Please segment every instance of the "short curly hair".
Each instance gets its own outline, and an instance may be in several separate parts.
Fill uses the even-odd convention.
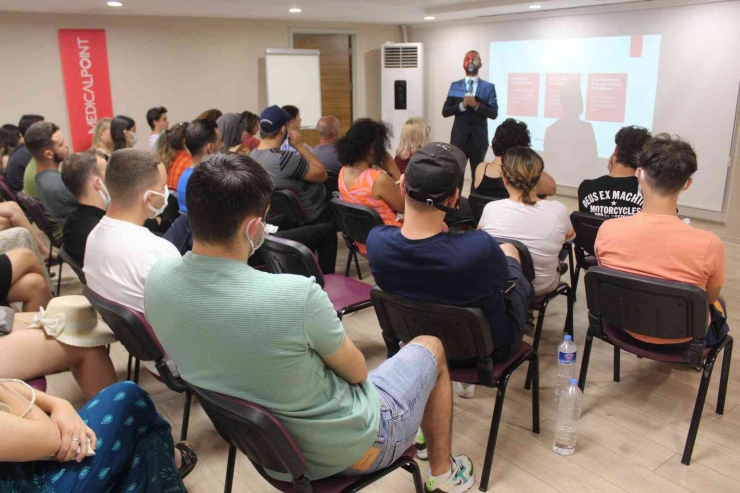
[[[615,143],[617,146],[617,154],[616,156],[617,162],[627,166],[633,169],[637,169],[637,155],[652,137],[651,133],[646,128],[638,126],[628,126],[620,129],[615,136]]]
[[[367,158],[368,152],[373,151],[372,164],[381,164],[384,155],[390,147],[392,132],[390,126],[384,122],[380,121],[376,121],[368,118],[363,118],[355,121],[348,131],[345,136],[339,139],[336,145],[338,158],[343,165],[353,166],[358,162]]]
[[[496,131],[491,143],[492,150],[495,156],[502,157],[510,148],[517,147],[531,147],[531,137],[526,123],[516,120],[512,118],[508,118],[497,127]]]
[[[657,135],[645,144],[636,159],[637,167],[644,169],[650,188],[660,195],[667,196],[674,194],[682,189],[688,180],[698,170],[697,157],[692,146],[687,142],[683,141],[677,136],[672,136],[666,133],[662,133]]]

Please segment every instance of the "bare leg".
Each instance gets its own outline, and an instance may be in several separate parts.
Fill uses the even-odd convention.
[[[11,288],[8,295],[8,300],[12,302],[22,302],[24,311],[38,311],[39,307],[46,306],[51,297],[49,285],[44,274],[44,267],[36,256],[31,250],[20,248],[4,253],[10,260],[12,267],[12,275]]]
[[[39,234],[32,226],[18,204],[14,202],[2,202],[0,205],[0,218],[6,221],[10,221],[10,227],[21,227],[25,228],[30,232],[37,244],[40,252],[43,257],[47,257],[49,254],[49,248],[45,242],[42,239]]]
[[[437,362],[438,373],[436,383],[428,399],[421,424],[422,429],[429,453],[431,472],[434,476],[442,475],[450,469],[452,421],[452,389],[444,349],[441,341],[435,337],[427,336],[422,336],[412,339],[411,343],[420,345],[429,350],[434,356]]]
[[[116,382],[116,377],[113,365],[104,346],[92,348],[82,348],[65,345],[46,335],[44,331],[39,329],[28,329],[13,333],[0,339],[0,378],[14,378],[26,380],[49,374],[56,371],[70,369],[84,393],[89,400],[100,391]]]

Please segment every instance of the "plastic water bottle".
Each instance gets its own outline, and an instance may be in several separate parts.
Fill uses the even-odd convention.
[[[564,335],[564,341],[558,346],[558,370],[555,396],[557,401],[559,394],[563,388],[566,388],[570,379],[575,377],[575,370],[577,358],[577,349],[576,345],[572,340],[571,335]]]
[[[560,455],[572,455],[575,449],[577,438],[577,424],[580,416],[582,396],[582,392],[578,386],[578,382],[576,378],[572,378],[569,382],[568,386],[563,388],[558,402],[557,413],[555,438],[553,444],[553,450]]]

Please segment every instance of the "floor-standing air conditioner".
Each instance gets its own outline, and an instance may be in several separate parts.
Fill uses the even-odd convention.
[[[382,119],[393,127],[392,147],[390,151],[393,156],[398,146],[403,125],[408,118],[419,116],[423,116],[424,93],[423,74],[423,45],[419,43],[387,43],[382,46]]]

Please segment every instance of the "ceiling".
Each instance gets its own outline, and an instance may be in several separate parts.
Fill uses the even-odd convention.
[[[3,0],[0,9],[4,11],[47,13],[82,13],[86,14],[214,17],[319,21],[407,24],[431,23],[469,19],[488,16],[592,6],[597,5],[634,2],[639,0],[412,0],[120,0],[123,6],[116,8],[106,6],[107,0]],[[288,13],[289,8],[301,7],[302,13]],[[541,10],[531,10],[529,5],[541,5]],[[424,16],[434,16],[434,20],[425,21]]]

